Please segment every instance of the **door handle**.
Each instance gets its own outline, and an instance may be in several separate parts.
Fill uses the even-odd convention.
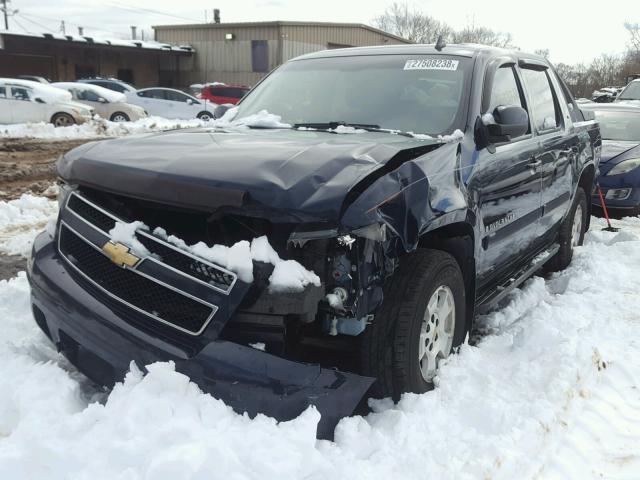
[[[527,165],[528,165],[528,167],[535,170],[536,169],[540,166],[542,165],[542,160],[538,159],[540,158],[532,157],[534,158],[531,158]]]

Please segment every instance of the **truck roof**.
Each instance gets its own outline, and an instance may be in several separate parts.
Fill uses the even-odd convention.
[[[303,59],[370,55],[393,55],[422,54],[456,56],[471,57],[479,55],[493,56],[506,55],[511,55],[523,58],[535,59],[547,63],[546,59],[539,55],[531,54],[515,50],[477,44],[467,43],[460,44],[448,44],[440,50],[435,49],[435,44],[422,44],[392,45],[357,47],[326,50],[311,53],[300,56],[293,59],[294,61]]]

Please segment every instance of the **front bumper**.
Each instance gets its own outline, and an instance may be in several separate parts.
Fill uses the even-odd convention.
[[[29,277],[34,316],[38,324],[65,356],[90,378],[99,383],[109,386],[123,378],[133,360],[141,367],[157,361],[174,361],[177,370],[187,375],[205,391],[222,400],[239,412],[246,412],[252,415],[263,413],[282,421],[294,418],[312,404],[322,415],[318,428],[319,438],[331,438],[338,419],[351,414],[374,381],[370,378],[288,360],[242,345],[218,339],[210,341],[196,352],[166,337],[134,327],[120,310],[100,301],[88,291],[58,252],[54,241],[48,233],[44,232],[36,238],[29,267]]]
[[[598,179],[605,201],[606,206],[614,215],[619,216],[638,215],[640,212],[640,175],[636,172],[632,172],[622,175],[617,175],[609,177],[605,175],[600,175]],[[596,213],[600,213],[602,210],[601,204],[597,189],[592,194],[592,204]],[[620,199],[616,198],[614,194],[622,191],[628,191],[626,198]]]

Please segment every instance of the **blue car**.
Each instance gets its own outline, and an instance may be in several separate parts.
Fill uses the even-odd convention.
[[[620,104],[593,104],[591,105],[580,105],[582,109],[593,110],[600,124],[602,139],[602,152],[598,180],[602,190],[607,208],[615,216],[640,215],[640,106],[635,106]],[[591,199],[596,211],[600,211],[600,199],[596,191]]]

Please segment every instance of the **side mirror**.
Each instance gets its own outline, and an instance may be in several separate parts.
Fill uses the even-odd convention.
[[[188,98],[186,101],[187,104],[189,105],[193,105],[193,103],[194,103],[192,99]]]
[[[522,135],[526,134],[529,128],[529,120],[528,113],[521,106],[513,105],[501,106],[495,108],[492,114],[494,123],[487,123],[487,127],[490,143],[496,143],[507,142]]]
[[[217,119],[222,118],[229,109],[234,107],[234,105],[232,104],[220,104],[215,108],[214,113],[214,119]]]
[[[44,104],[46,103],[42,98],[38,97],[37,97],[33,100],[37,103]]]
[[[99,97],[98,100],[99,103],[103,103],[104,104],[108,103],[108,102],[105,98],[101,97]]]

